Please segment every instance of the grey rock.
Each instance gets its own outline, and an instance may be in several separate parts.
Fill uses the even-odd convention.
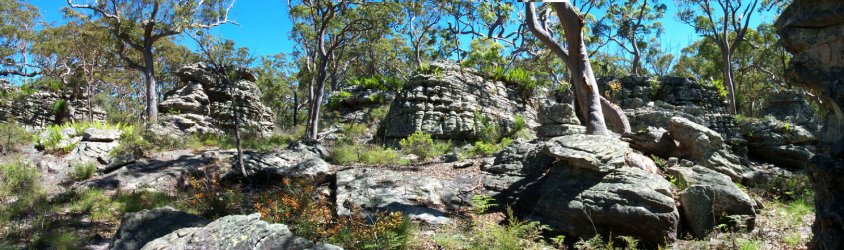
[[[630,144],[630,147],[641,151],[647,154],[656,155],[662,157],[670,157],[677,149],[677,145],[671,136],[667,134],[667,130],[663,128],[659,128],[648,126],[647,128],[624,135],[623,139]]]
[[[841,58],[841,52],[844,47],[844,6],[838,0],[794,0],[780,15],[774,25],[781,38],[779,42],[786,50],[793,55],[786,73],[787,80],[796,85],[812,89],[827,104],[823,110],[825,119],[822,130],[817,135],[820,140],[818,147],[821,154],[814,156],[806,168],[815,190],[815,207],[816,215],[813,226],[813,238],[808,245],[808,249],[844,249],[844,205],[844,171],[844,120],[841,114],[844,104],[844,93],[840,84],[844,81],[844,62]]]
[[[372,168],[350,168],[336,172],[336,210],[339,216],[350,216],[353,211],[368,214],[377,211],[399,211],[415,220],[420,220],[432,224],[442,224],[450,222],[449,213],[469,204],[470,197],[467,197],[471,186],[466,184],[449,180],[443,180],[416,174],[403,174],[397,171]]]
[[[540,178],[546,171],[554,160],[552,157],[548,156],[543,153],[544,147],[544,143],[532,143],[521,140],[516,140],[496,154],[493,162],[489,165],[484,165],[480,168],[483,172],[483,184],[485,189],[489,191],[489,195],[504,203],[516,203],[520,198],[527,197],[523,194],[534,185],[539,182]]]
[[[180,151],[171,151],[161,152],[154,155],[149,159],[139,160],[135,163],[124,166],[109,173],[101,175],[89,180],[79,183],[80,186],[126,191],[154,190],[155,191],[166,192],[176,190],[179,186],[184,184],[188,177],[192,174],[202,170],[212,162],[222,162],[233,154],[233,152],[227,152],[212,157],[208,157],[209,154],[203,154],[199,155],[189,150],[184,150]]]
[[[270,224],[259,219],[261,214],[252,214],[250,215],[232,215],[221,218],[203,227],[182,228],[148,243],[142,249],[149,250],[172,249],[300,249],[342,249],[329,244],[316,243],[294,235],[285,224]]]
[[[668,130],[672,138],[678,142],[678,148],[676,156],[691,160],[701,165],[715,170],[728,176],[734,181],[740,181],[753,175],[754,170],[742,164],[741,159],[730,151],[725,144],[723,139],[720,134],[704,126],[681,117],[673,117],[669,123]]]
[[[694,237],[701,239],[705,239],[712,230],[716,227],[716,215],[714,211],[715,203],[715,192],[711,186],[705,185],[693,185],[680,192],[679,195],[681,206],[688,226]]]
[[[769,119],[754,120],[741,123],[743,133],[748,142],[748,151],[749,155],[763,161],[791,168],[804,168],[814,154],[815,145],[819,142],[813,133],[803,125],[795,124],[787,121],[785,122],[771,118]]]
[[[646,242],[659,244],[672,241],[676,238],[679,222],[679,214],[671,190],[671,184],[660,176],[651,174],[636,168],[622,168],[613,170],[605,175],[591,169],[570,167],[563,164],[555,164],[541,186],[536,189],[536,204],[526,212],[543,218],[542,222],[548,224],[572,237],[588,239],[594,236],[596,232],[606,237],[609,234],[634,236]]]
[[[537,121],[541,124],[560,124],[581,125],[575,113],[574,108],[571,104],[558,103],[550,99],[543,99],[537,116]]]
[[[25,95],[20,98],[0,100],[0,121],[14,120],[29,130],[39,130],[51,125],[72,121],[89,121],[89,115],[87,97],[84,92],[79,93],[68,89],[56,91],[44,88],[35,88],[33,93]],[[104,121],[106,116],[105,111],[98,105],[94,104],[91,111],[93,121]],[[0,94],[5,93],[13,93],[22,91],[19,86],[0,85]],[[66,110],[56,112],[54,108],[58,102],[64,102],[68,105]]]
[[[597,234],[630,235],[652,243],[662,243],[675,240],[679,222],[679,215],[671,191],[671,184],[659,175],[625,164],[636,160],[624,156],[634,152],[623,142],[612,137],[587,135],[572,135],[555,138],[546,142],[528,142],[517,140],[497,154],[493,165],[482,167],[484,187],[501,203],[514,205],[517,211],[563,232],[567,235],[580,238],[590,238]]]
[[[97,142],[110,142],[117,141],[120,137],[123,131],[116,129],[109,129],[88,128],[84,132],[82,136],[84,141]]]
[[[747,220],[747,227],[752,230],[755,224],[755,219],[756,215],[755,208],[756,204],[754,200],[748,195],[734,184],[729,177],[708,168],[700,166],[684,167],[676,166],[668,169],[668,172],[675,176],[688,187],[699,186],[707,186],[711,188],[714,193],[713,201],[710,207],[694,207],[697,206],[708,206],[707,202],[693,199],[698,198],[698,194],[690,193],[684,194],[695,196],[683,198],[683,192],[680,199],[685,199],[690,202],[682,204],[687,211],[701,211],[709,209],[717,216],[719,221],[729,222],[730,220],[719,216],[740,216]],[[691,222],[695,221],[694,217],[707,215],[690,213],[686,213],[686,218]],[[707,225],[692,225],[692,228],[699,227],[703,227]]]
[[[535,128],[536,133],[537,137],[544,138],[548,138],[562,136],[579,134],[583,134],[587,131],[585,126],[565,124],[544,124]]]
[[[503,82],[493,80],[469,68],[462,68],[455,64],[441,63],[431,63],[430,68],[433,73],[419,73],[410,78],[391,105],[388,113],[379,127],[379,134],[389,138],[404,138],[419,130],[431,134],[433,138],[472,141],[478,139],[482,130],[476,122],[476,114],[488,117],[492,122],[497,122],[503,133],[510,133],[514,128],[515,114],[522,114],[528,128],[536,127],[536,110],[525,102],[516,88]]]
[[[448,153],[442,156],[442,158],[445,163],[449,163],[456,162],[458,161],[460,157],[459,156],[457,153],[451,152],[453,153]]]
[[[233,86],[229,86],[220,74],[215,73],[213,69],[202,64],[199,63],[185,66],[177,70],[176,74],[181,80],[183,85],[165,94],[165,99],[158,105],[162,114],[156,123],[151,126],[150,130],[168,136],[175,136],[189,134],[202,134],[207,133],[220,135],[232,132],[235,127],[235,115],[239,116],[240,124],[247,132],[263,136],[270,134],[274,128],[273,117],[269,109],[262,104],[260,90],[254,82],[255,78],[253,74],[246,69],[238,69]],[[236,107],[232,102],[238,103]]]
[[[191,227],[202,227],[209,223],[209,221],[201,217],[183,212],[169,207],[163,207],[150,210],[144,210],[124,215],[111,243],[110,249],[115,250],[136,250],[140,249],[149,242],[166,235],[176,230]]]
[[[772,116],[778,120],[785,121],[798,125],[802,125],[815,126],[815,119],[813,115],[815,112],[808,101],[811,97],[804,91],[793,89],[791,90],[788,89],[770,93],[767,97],[760,113],[761,116]]]
[[[100,142],[82,141],[77,143],[75,148],[68,154],[68,158],[72,161],[89,162],[96,162],[101,165],[105,165],[109,164],[110,156],[110,152],[120,144],[116,141],[108,142]]]
[[[631,150],[626,143],[609,136],[603,136],[579,134],[557,137],[547,142],[544,153],[571,167],[580,168],[584,168],[604,173],[610,172],[610,170],[621,168],[625,165],[625,153]]]
[[[314,180],[324,180],[332,171],[332,166],[322,159],[320,155],[315,153],[318,149],[305,147],[289,147],[286,149],[260,153],[252,151],[245,151],[243,161],[250,179],[263,179],[271,181],[276,181],[282,178],[306,178]],[[241,169],[234,167],[223,178],[241,177]],[[237,166],[237,157],[231,157],[232,166]]]

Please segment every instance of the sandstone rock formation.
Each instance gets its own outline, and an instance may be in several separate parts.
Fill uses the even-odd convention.
[[[726,217],[733,216],[739,216],[747,228],[752,230],[755,224],[755,209],[756,203],[744,192],[740,189],[725,175],[701,166],[685,166],[675,163],[668,170],[685,188],[679,194],[680,201],[684,212],[684,216],[694,236],[703,239],[717,224],[733,222]]]
[[[332,173],[333,167],[324,160],[321,148],[308,146],[298,143],[294,143],[289,145],[287,149],[264,152],[245,151],[243,161],[250,179],[262,181],[277,181],[283,178],[307,178],[313,180],[322,180]],[[241,177],[241,170],[238,168],[232,168],[223,178]],[[231,166],[237,166],[237,157],[231,157]]]
[[[150,210],[144,210],[137,212],[124,215],[117,232],[116,232],[110,245],[110,249],[115,250],[139,250],[149,242],[166,235],[176,230],[191,227],[202,227],[210,223],[206,219],[174,209],[170,207],[162,207]]]
[[[627,166],[626,162],[637,162],[626,158],[632,151],[625,142],[611,137],[578,134],[558,137],[546,142],[531,143],[516,141],[498,154],[492,166],[484,167],[484,185],[496,199],[507,204],[514,203],[517,210],[557,229],[569,236],[580,238],[590,238],[597,233],[605,236],[609,234],[634,236],[650,243],[661,243],[674,240],[679,226],[679,214],[671,192],[671,184],[661,176],[642,169],[640,164],[636,167]]]
[[[53,91],[45,89],[35,89],[30,93],[24,93],[16,98],[0,98],[0,121],[4,122],[10,119],[14,120],[25,127],[32,129],[40,129],[50,125],[71,121],[88,121],[88,106],[84,96],[73,96],[68,93],[57,93]],[[0,96],[10,96],[14,93],[20,93],[26,90],[13,86],[0,86]],[[93,107],[93,121],[105,121],[106,112],[100,107],[95,105]],[[57,105],[57,101],[65,103],[65,110],[60,110],[55,109],[62,105]]]
[[[740,182],[745,179],[753,176],[754,170],[742,164],[741,159],[730,151],[727,147],[724,140],[719,133],[704,126],[681,117],[674,117],[669,121],[668,130],[671,137],[678,142],[678,146],[675,156],[690,160],[728,176],[735,182]]]
[[[541,125],[535,128],[537,136],[541,138],[548,138],[567,135],[578,134],[584,134],[586,130],[585,126],[581,126],[579,121],[575,113],[573,105],[560,103],[550,99],[542,99],[537,116],[537,120]]]
[[[267,249],[289,249],[293,250],[316,249],[324,250],[333,249],[342,249],[334,245],[317,243],[304,239],[293,234],[285,224],[270,224],[259,219],[261,214],[252,214],[250,215],[232,215],[221,218],[203,227],[194,227],[180,229],[147,243],[142,249],[149,250],[174,249]]]
[[[814,237],[809,245],[809,249],[844,249],[844,206],[844,168],[844,100],[844,89],[841,85],[844,81],[844,60],[841,56],[844,49],[844,6],[838,0],[794,0],[783,12],[775,24],[781,39],[781,43],[793,56],[786,75],[792,82],[819,91],[821,97],[825,102],[826,120],[820,135],[819,154],[813,157],[807,168],[815,189],[815,206],[816,217],[813,227]]]
[[[729,144],[739,144],[742,139],[739,128],[734,119],[726,110],[726,100],[720,97],[714,86],[708,83],[689,78],[671,77],[650,78],[644,77],[628,76],[619,78],[601,78],[598,83],[603,95],[612,100],[617,100],[629,118],[632,131],[634,132],[645,129],[650,126],[666,128],[669,120],[673,117],[681,116],[718,132]],[[734,140],[738,142],[729,143]]]
[[[220,75],[201,63],[197,63],[180,68],[175,74],[181,79],[183,85],[165,94],[165,98],[159,105],[159,109],[162,114],[158,119],[158,123],[153,125],[151,130],[169,136],[195,133],[200,134],[224,134],[232,132],[235,126],[235,117],[239,118],[242,130],[259,135],[267,135],[271,133],[274,127],[272,113],[260,101],[261,94],[255,82],[255,76],[246,69],[240,69],[233,86],[228,86]]]
[[[389,138],[404,138],[418,130],[431,134],[433,138],[474,141],[479,138],[480,127],[476,122],[479,116],[484,116],[499,124],[505,134],[513,129],[515,115],[520,114],[525,120],[529,128],[537,127],[535,109],[524,100],[515,88],[503,82],[493,80],[471,69],[463,68],[453,64],[432,63],[429,71],[415,75],[408,81],[393,102],[387,115],[379,129],[379,134]]]
[[[367,214],[376,211],[399,211],[413,219],[424,221],[431,224],[441,224],[450,222],[449,213],[457,210],[462,206],[469,206],[471,183],[440,179],[424,176],[407,175],[397,171],[359,167],[342,170],[336,173],[336,210],[339,216],[348,216],[355,211]]]

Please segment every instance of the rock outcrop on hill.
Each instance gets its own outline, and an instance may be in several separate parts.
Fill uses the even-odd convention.
[[[32,93],[26,93],[21,88],[12,86],[0,86],[0,97],[5,96],[9,96],[10,98],[0,98],[0,121],[14,120],[23,126],[34,130],[41,129],[47,126],[72,121],[88,121],[89,116],[88,106],[84,95],[80,94],[75,96],[69,93],[59,93],[45,89],[26,90]],[[106,116],[105,111],[99,106],[93,105],[93,121],[104,121]],[[18,97],[12,98],[13,93],[19,93]]]
[[[844,184],[844,147],[844,86],[844,57],[840,56],[844,53],[844,6],[838,0],[794,0],[783,12],[775,24],[781,38],[780,42],[793,56],[786,75],[792,82],[818,91],[825,102],[826,120],[819,136],[820,140],[818,154],[813,157],[807,167],[815,190],[815,207],[816,217],[813,227],[814,237],[809,245],[809,249],[844,249]]]
[[[234,131],[236,116],[240,121],[240,125],[243,130],[258,135],[267,135],[271,133],[274,127],[272,113],[260,101],[261,94],[255,82],[255,76],[246,69],[239,69],[238,74],[234,78],[234,86],[229,86],[220,75],[211,68],[200,63],[180,67],[176,74],[182,82],[181,86],[165,94],[165,98],[159,105],[159,109],[162,114],[152,129],[164,135],[205,134],[216,134],[221,135]]]
[[[432,63],[427,71],[415,75],[406,83],[393,102],[387,115],[379,129],[379,133],[387,138],[404,138],[419,130],[431,134],[432,138],[472,141],[478,139],[481,129],[478,120],[485,117],[498,124],[506,134],[514,128],[515,115],[520,115],[524,118],[528,127],[537,127],[535,108],[525,101],[515,88],[509,84],[494,80],[474,70],[447,63]]]
[[[170,207],[161,207],[150,210],[144,210],[124,215],[121,221],[118,231],[116,232],[110,245],[110,250],[138,250],[151,241],[166,235],[178,229],[193,227],[202,227],[208,224],[209,221],[201,217],[174,209]]]

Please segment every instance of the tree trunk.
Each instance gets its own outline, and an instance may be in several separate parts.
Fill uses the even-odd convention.
[[[87,86],[87,98],[88,116],[88,120],[89,122],[93,122],[93,114],[92,95],[93,95],[92,90],[92,83],[90,79],[89,80]]]
[[[146,86],[146,110],[147,120],[153,122],[157,120],[158,115],[157,98],[158,100],[157,92],[157,88],[156,81],[154,77],[154,62],[152,52],[152,47],[146,49],[144,53],[144,59],[145,63],[144,67],[144,74]]]
[[[605,119],[611,124],[614,129],[613,131],[622,135],[626,134],[631,133],[631,128],[628,119],[621,108],[605,98],[601,96],[601,104]]]
[[[308,128],[307,135],[309,139],[313,140],[317,140],[318,133],[319,117],[323,95],[324,95],[324,87],[326,79],[327,69],[327,58],[323,57],[320,61],[317,77],[316,83],[316,87],[313,92],[314,92],[314,97],[311,104],[308,121]]]
[[[298,112],[300,107],[299,104],[298,95],[298,91],[293,91],[293,97],[294,101],[293,110],[293,118],[292,116],[293,124],[293,128],[295,129],[298,125]]]
[[[728,107],[728,111],[733,115],[737,114],[737,108],[735,96],[735,86],[732,75],[731,60],[731,56],[728,48],[722,51],[722,56],[724,64],[723,72],[724,74],[724,80],[723,84],[727,91]]]
[[[571,78],[581,110],[588,119],[586,122],[588,134],[601,135],[609,135],[601,106],[600,96],[598,92],[598,87],[591,66],[583,39],[582,35],[583,21],[582,17],[578,15],[577,10],[567,1],[560,3],[551,3],[563,27],[565,34],[566,42],[568,46],[569,56],[566,62],[567,67],[571,73]]]

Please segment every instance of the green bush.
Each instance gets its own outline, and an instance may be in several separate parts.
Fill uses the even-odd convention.
[[[103,190],[97,189],[86,189],[69,205],[69,211],[73,213],[82,214],[90,214],[92,220],[99,221],[116,222],[123,211],[122,203],[114,202]]]
[[[413,154],[419,157],[419,160],[422,161],[426,160],[435,155],[435,147],[433,139],[432,140],[431,135],[421,131],[417,131],[408,137],[401,140],[400,143],[403,152],[407,154]]]
[[[405,165],[410,163],[400,157],[402,156],[398,152],[389,148],[385,148],[375,145],[344,145],[337,145],[332,152],[330,159],[332,163],[340,165],[349,165],[359,163],[369,165]]]
[[[42,191],[41,182],[41,175],[37,168],[30,164],[19,161],[12,161],[14,162],[0,163],[0,200],[5,200],[10,196],[15,195],[19,196],[39,193]]]
[[[61,143],[64,141],[68,140],[70,135],[64,132],[66,131],[72,133],[73,136],[80,136],[89,128],[95,128],[103,130],[120,130],[124,134],[134,134],[135,128],[133,125],[121,124],[112,124],[101,122],[72,122],[59,125],[51,125],[45,128],[47,136],[43,138],[40,136],[33,136],[33,141],[35,145],[49,152],[69,153],[76,145],[75,143]]]
[[[501,150],[512,142],[512,140],[508,138],[503,138],[500,143],[489,143],[482,141],[476,141],[473,145],[472,151],[471,153],[476,156],[488,156],[492,155]]]
[[[72,162],[71,165],[72,171],[70,172],[70,176],[73,180],[80,181],[88,179],[92,177],[96,173],[97,167],[96,163],[88,161],[89,162]]]
[[[32,137],[30,133],[28,132],[22,127],[12,120],[8,120],[0,125],[0,154],[6,154],[10,153],[17,152],[20,147],[24,146],[30,142]]]
[[[352,93],[345,91],[341,90],[336,92],[330,97],[329,96],[328,107],[329,107],[333,109],[339,108],[340,107],[342,102],[347,99],[351,97]]]
[[[502,136],[500,127],[498,123],[489,117],[482,113],[476,112],[474,115],[474,120],[476,132],[480,140],[490,144],[496,143],[500,140]]]

